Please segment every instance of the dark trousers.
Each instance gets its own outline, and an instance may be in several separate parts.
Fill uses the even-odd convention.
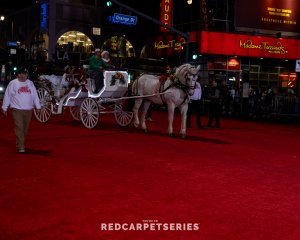
[[[201,114],[201,108],[202,110],[201,100],[191,100],[191,102],[189,103],[187,115],[187,126],[190,127],[191,127],[191,116],[193,112],[196,113],[197,125],[198,128],[202,127],[201,126],[201,118],[200,120]]]
[[[99,70],[100,71],[91,71],[90,73],[90,77],[94,80],[95,86],[95,92],[98,93],[104,86],[104,79],[103,72]]]
[[[211,101],[209,104],[209,117],[208,126],[211,126],[212,123],[215,118],[216,127],[220,127],[220,119],[221,111],[221,107],[218,101]]]

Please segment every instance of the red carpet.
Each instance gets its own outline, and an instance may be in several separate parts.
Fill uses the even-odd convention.
[[[112,116],[101,116],[100,123],[96,129],[89,130],[72,120],[68,113],[64,116],[53,116],[49,123],[43,125],[33,120],[27,142],[28,153],[21,155],[16,153],[11,117],[0,116],[0,240],[180,240],[300,240],[300,127],[268,123],[245,122],[236,120],[222,120],[222,129],[188,129],[188,139],[170,138],[166,135],[167,124],[166,113],[153,112],[153,120],[149,126],[150,133],[146,135],[135,129],[118,127]],[[200,229],[196,231],[101,231],[100,227],[101,223],[140,223],[144,220],[157,220],[161,223],[199,223]],[[179,130],[179,116],[176,116],[175,131]]]

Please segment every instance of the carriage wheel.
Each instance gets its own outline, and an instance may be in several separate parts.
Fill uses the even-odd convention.
[[[71,114],[74,120],[79,121],[81,120],[80,113],[80,106],[73,106],[69,108]]]
[[[50,119],[52,112],[52,105],[51,100],[52,98],[48,89],[42,87],[37,90],[37,93],[40,100],[41,108],[42,109],[38,110],[34,109],[34,114],[36,118],[39,122],[45,123],[46,122]]]
[[[125,127],[123,126],[127,126],[132,122],[133,116],[133,112],[127,111],[126,110],[127,105],[123,102],[120,103],[116,103],[115,106],[114,111],[114,115],[116,120],[119,125],[120,126]]]
[[[86,98],[81,104],[80,109],[80,118],[83,124],[86,128],[93,128],[97,125],[99,118],[99,114],[100,116],[98,105],[96,101],[94,99],[90,98]]]

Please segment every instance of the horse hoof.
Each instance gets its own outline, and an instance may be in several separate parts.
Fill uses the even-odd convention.
[[[181,134],[181,138],[184,139],[186,138],[186,135],[185,134]]]
[[[169,137],[174,138],[175,136],[175,134],[173,133],[169,133]]]
[[[133,122],[132,127],[137,129],[138,127],[138,125],[134,123]]]
[[[147,129],[143,129],[144,133],[147,134],[148,132],[148,130]]]

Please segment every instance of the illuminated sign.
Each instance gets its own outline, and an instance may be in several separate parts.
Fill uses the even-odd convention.
[[[7,46],[12,47],[19,47],[20,46],[20,42],[16,41],[8,41],[7,44]]]
[[[229,56],[246,56],[250,57],[271,58],[289,59],[293,60],[300,59],[300,41],[296,39],[268,37],[244,35],[242,34],[233,34],[216,32],[212,32],[202,31],[200,34],[200,40],[199,49],[200,53],[207,54],[213,54]]]
[[[41,9],[40,20],[40,24],[41,32],[46,33],[47,31],[47,12],[48,6],[46,2],[45,2],[41,4]]]
[[[161,15],[160,19],[163,24],[168,26],[172,26],[172,16],[173,0],[162,0],[161,5]],[[167,29],[162,26],[160,27],[160,31],[164,32],[168,32],[171,31]]]
[[[270,43],[266,41],[261,41],[260,40],[255,43],[253,43],[253,40],[248,40],[244,41],[240,40],[240,47],[246,49],[258,49],[262,51],[266,51],[270,53],[277,54],[287,54],[288,52],[287,50],[286,52],[286,47],[282,45],[282,42],[280,41],[276,42],[275,45],[270,45]]]
[[[208,5],[207,1],[209,0],[199,0],[201,1],[200,3],[200,7],[201,23],[201,30],[209,30],[209,20],[208,9]]]
[[[175,50],[183,50],[183,45],[186,44],[186,40],[183,38],[182,37],[179,41],[173,40],[175,39],[171,40],[170,40],[166,42],[162,40],[160,41],[154,42],[154,49],[158,49],[173,48]]]
[[[167,33],[163,33],[163,34],[153,37],[148,38],[147,41],[146,45],[143,51],[144,56],[147,56],[147,58],[163,58],[167,57],[180,56],[184,54],[185,53],[184,48],[187,43],[187,40],[183,37],[179,35],[175,34]]]
[[[300,11],[299,13],[300,0],[263,0],[265,1],[258,0],[244,1],[240,0],[236,0],[236,13],[235,24],[238,29],[242,28],[263,29],[278,31],[289,32],[293,32],[300,33]],[[251,9],[251,11],[248,10]]]
[[[241,67],[240,60],[241,59],[233,58],[226,59],[228,58],[215,58],[213,59],[208,61],[208,70],[222,70],[239,71]]]
[[[114,15],[113,16],[109,16],[108,20],[113,23],[115,23],[127,25],[136,25],[137,23],[137,16],[126,15],[124,14],[114,13]]]

